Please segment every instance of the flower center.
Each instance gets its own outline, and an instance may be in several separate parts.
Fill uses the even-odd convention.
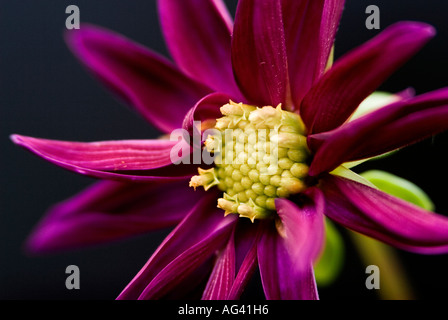
[[[203,186],[206,191],[216,185],[223,193],[223,198],[218,199],[218,206],[224,210],[226,214],[234,214],[254,220],[272,217],[275,212],[275,198],[285,198],[303,191],[307,188],[305,181],[309,169],[306,163],[309,156],[303,123],[297,114],[282,110],[280,105],[275,108],[268,106],[260,108],[231,101],[221,108],[222,118],[217,120],[213,134],[209,135],[205,143],[207,150],[214,155],[215,168],[207,170],[199,169],[199,175],[192,178],[189,185],[193,187]]]

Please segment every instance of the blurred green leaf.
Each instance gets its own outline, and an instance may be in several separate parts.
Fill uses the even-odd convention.
[[[423,190],[413,183],[407,180],[384,171],[376,170],[371,170],[360,174],[364,178],[372,183],[379,189],[389,194],[397,197],[421,207],[432,212],[434,209],[434,204],[429,197]]]
[[[360,104],[351,117],[350,122],[365,115],[380,109],[383,107],[398,101],[402,98],[398,95],[386,92],[376,91],[369,96]]]
[[[345,252],[343,240],[339,232],[334,225],[329,219],[326,219],[325,227],[326,229],[326,240],[324,250],[320,258],[314,267],[314,270],[317,284],[320,286],[327,286],[331,284],[336,278],[339,274],[342,269],[343,264],[345,255]]]

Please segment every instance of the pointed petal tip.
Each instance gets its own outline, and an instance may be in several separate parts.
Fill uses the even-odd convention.
[[[21,136],[17,134],[11,134],[9,137],[12,142],[19,145],[21,142]]]
[[[11,134],[9,137],[13,143],[19,146],[26,148],[30,148],[32,145],[32,140],[34,139],[36,139],[29,136],[26,136],[18,134]]]
[[[65,42],[69,49],[75,52],[84,39],[85,39],[97,32],[106,31],[100,27],[96,26],[92,24],[82,23],[80,29],[64,30],[63,37]]]
[[[46,236],[46,231],[52,232],[50,230],[40,229],[39,226],[35,229],[34,229],[22,245],[21,249],[24,254],[30,257],[39,257],[61,253],[76,249],[78,247],[75,245],[60,245],[51,238]]]
[[[430,40],[436,36],[437,32],[436,28],[428,23],[416,21],[401,21],[391,25],[388,29],[390,30],[401,31],[413,39],[413,41],[419,42],[423,44]]]
[[[429,37],[434,37],[437,33],[437,31],[435,27],[429,24],[422,22],[406,21],[402,23],[404,24],[408,24],[410,29],[421,32],[422,35],[426,35]]]
[[[44,238],[40,232],[39,234],[39,229],[35,229],[28,237],[22,245],[21,251],[28,256],[33,257],[42,256],[48,254],[54,253],[58,250],[51,246],[51,243],[46,242]]]
[[[430,25],[426,25],[426,26],[425,30],[428,35],[432,37],[436,36],[437,32],[437,29],[434,27]]]
[[[95,48],[99,47],[114,39],[127,43],[131,41],[121,34],[101,26],[88,23],[82,23],[79,29],[65,30],[63,36],[65,42],[68,48],[77,59],[89,66],[87,59],[92,59],[93,55],[91,51]]]

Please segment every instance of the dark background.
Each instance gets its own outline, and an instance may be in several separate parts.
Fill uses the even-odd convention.
[[[140,269],[169,230],[162,231],[103,246],[38,257],[26,255],[22,248],[25,239],[50,205],[67,198],[93,182],[93,180],[55,167],[15,146],[9,141],[9,135],[15,133],[53,139],[87,141],[157,137],[157,132],[136,114],[118,102],[84,71],[65,46],[62,36],[65,28],[65,8],[72,3],[80,7],[82,22],[89,22],[115,30],[163,54],[167,53],[159,28],[154,1],[143,0],[121,1],[114,0],[80,1],[46,0],[0,0],[0,142],[1,146],[0,169],[0,299],[114,299]],[[448,30],[448,4],[447,0],[383,1],[348,0],[337,39],[336,57],[374,36],[378,31],[365,29],[365,8],[373,3],[381,8],[381,29],[399,20],[416,20],[430,23],[438,29],[438,35],[417,56],[383,85],[381,89],[393,92],[412,86],[420,93],[447,86]],[[406,149],[387,159],[364,165],[359,169],[377,168],[384,169],[415,182],[429,193],[437,207],[437,212],[447,215],[446,188],[447,175],[445,150],[448,144],[448,134],[442,134]],[[423,256],[397,251],[404,262],[418,299],[446,298],[448,256]],[[321,299],[376,299],[378,294],[365,288],[365,270],[344,232],[347,247],[346,264],[341,276],[332,288],[320,290]],[[81,273],[81,289],[68,291],[65,287],[65,267],[73,264],[79,266]],[[261,298],[260,285],[255,282],[243,297],[249,299]],[[233,13],[236,1],[226,1]]]

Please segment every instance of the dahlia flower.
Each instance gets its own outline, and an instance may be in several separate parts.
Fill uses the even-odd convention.
[[[161,228],[175,226],[141,270],[117,298],[122,299],[147,299],[176,298],[202,287],[202,299],[238,299],[258,266],[266,299],[318,299],[313,267],[323,250],[326,217],[343,226],[401,249],[427,254],[448,253],[448,219],[381,191],[349,169],[355,162],[381,155],[432,136],[448,128],[448,88],[417,96],[402,93],[392,103],[361,115],[355,113],[361,103],[435,35],[435,30],[427,24],[416,22],[400,22],[389,27],[371,40],[332,62],[332,50],[344,4],[344,0],[239,0],[234,23],[222,0],[158,0],[162,29],[174,63],[113,32],[89,24],[67,33],[68,44],[75,54],[97,78],[165,135],[182,128],[180,139],[132,140],[97,142],[68,142],[13,135],[13,142],[63,168],[103,180],[81,193],[51,209],[29,239],[29,248],[36,252],[52,251],[105,242]],[[206,163],[195,156],[199,150],[215,155],[214,161]]]

